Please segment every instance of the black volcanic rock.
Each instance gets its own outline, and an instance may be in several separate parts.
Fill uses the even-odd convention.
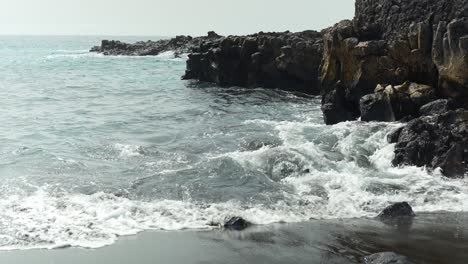
[[[225,228],[230,230],[234,230],[239,231],[245,229],[251,225],[251,223],[244,219],[240,217],[232,217],[225,222],[224,227]]]
[[[401,217],[414,217],[415,215],[410,205],[406,202],[402,202],[400,203],[396,203],[384,209],[378,216],[378,218],[384,220],[396,218]]]
[[[464,0],[420,0],[416,1],[356,0],[356,16],[352,21],[345,20],[326,30],[324,36],[324,55],[322,65],[321,79],[323,100],[323,110],[326,123],[331,124],[358,118],[361,114],[360,101],[363,96],[373,93],[378,84],[394,86],[408,81],[434,87],[438,94],[453,98],[468,98],[468,62],[467,58],[468,44],[468,2]],[[385,116],[376,119],[386,120]]]
[[[218,39],[222,36],[220,36],[211,30],[207,35],[208,36],[194,38],[190,36],[177,36],[171,39],[166,39],[155,41],[142,41],[131,44],[126,43],[114,40],[103,40],[100,46],[93,47],[90,51],[107,55],[141,56],[154,56],[167,51],[174,51],[176,55],[184,53],[189,53],[194,47],[198,47],[202,41]]]
[[[454,102],[448,99],[438,99],[440,100],[436,100],[424,105],[420,108],[419,112],[421,116],[429,116],[433,115],[442,114],[450,110],[455,110],[454,105],[455,107]]]
[[[385,89],[382,85],[377,86],[375,93],[363,96],[360,100],[360,109],[362,121],[394,121],[406,118],[412,119],[419,115],[419,109],[426,104],[436,99],[436,90],[431,86],[414,83],[406,82],[404,84],[396,86],[389,85]]]
[[[202,81],[212,82],[222,86],[260,87],[299,91],[315,94],[319,94],[319,84],[318,75],[323,49],[321,33],[313,31],[294,33],[289,32],[277,33],[260,33],[247,36],[231,36],[211,41],[205,41],[201,43],[199,48],[194,49],[187,62],[187,70],[184,79],[196,79]]]
[[[450,111],[437,115],[420,117],[409,122],[400,132],[396,140],[395,155],[393,162],[394,166],[406,165],[425,166],[428,168],[441,168],[445,176],[452,177],[462,177],[468,173],[468,110],[463,109],[459,109],[454,111]]]

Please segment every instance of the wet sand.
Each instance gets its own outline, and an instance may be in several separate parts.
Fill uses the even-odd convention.
[[[95,249],[70,248],[66,249],[48,250],[6,251],[0,253],[0,263],[29,264],[53,264],[64,263],[69,264],[88,263],[111,264],[136,263],[140,264],[159,263],[183,264],[190,263],[279,263],[361,263],[364,256],[381,251],[393,251],[407,256],[416,263],[438,263],[463,264],[468,263],[468,214],[440,213],[438,214],[419,214],[413,221],[405,220],[384,223],[373,219],[315,220],[306,223],[288,224],[279,224],[264,226],[255,226],[241,232],[217,230],[211,231],[145,232],[135,236],[123,237],[115,244],[103,248]]]

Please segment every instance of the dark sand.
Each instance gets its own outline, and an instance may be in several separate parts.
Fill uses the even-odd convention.
[[[367,219],[316,221],[294,224],[280,224],[265,226],[256,226],[240,232],[218,230],[212,231],[146,232],[130,237],[123,237],[116,243],[110,246],[98,249],[87,249],[75,248],[51,250],[5,251],[0,253],[0,263],[16,264],[49,263],[64,263],[68,264],[83,263],[115,264],[126,263],[144,264],[149,263],[169,263],[174,264],[185,263],[269,263],[361,263],[363,256],[382,251],[393,251],[408,256],[416,263],[468,264],[468,214],[439,213],[441,214],[420,214],[412,221],[400,221],[392,223],[383,223],[377,220]]]

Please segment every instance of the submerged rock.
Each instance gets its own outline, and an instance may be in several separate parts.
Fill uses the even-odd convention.
[[[414,264],[408,258],[402,255],[397,254],[393,252],[381,252],[383,253],[378,253],[368,256],[364,258],[364,264]]]
[[[96,46],[91,49],[90,52],[94,52],[106,55],[114,55],[137,56],[154,56],[167,51],[174,51],[176,57],[177,56],[183,53],[188,53],[195,47],[199,46],[201,42],[220,38],[220,36],[211,30],[206,36],[194,38],[190,36],[177,36],[171,39],[166,39],[155,41],[142,41],[132,44],[125,43],[120,41],[112,40],[103,40],[100,46]]]
[[[225,222],[224,227],[225,228],[230,230],[234,230],[238,231],[243,230],[251,226],[251,223],[244,219],[240,217],[233,217],[231,218]]]
[[[278,145],[278,143],[273,141],[267,140],[256,139],[248,142],[243,142],[241,145],[241,149],[244,151],[254,151],[259,150],[265,147],[274,147]]]
[[[415,215],[410,205],[406,202],[402,202],[400,203],[396,203],[384,209],[378,216],[379,219],[383,219],[383,220],[401,217],[414,217]]]

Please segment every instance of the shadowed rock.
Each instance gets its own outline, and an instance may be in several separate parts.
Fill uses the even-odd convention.
[[[306,31],[295,33],[288,32],[276,33],[261,33],[245,36],[230,36],[220,39],[202,42],[198,48],[193,49],[187,62],[187,69],[183,79],[196,79],[202,81],[212,82],[222,86],[260,87],[269,88],[278,88],[286,90],[299,91],[314,94],[319,94],[319,70],[323,47],[321,33],[313,31]]]
[[[454,110],[438,115],[421,117],[411,121],[401,131],[396,140],[395,155],[393,162],[394,166],[407,165],[425,166],[428,168],[441,168],[445,176],[452,177],[463,177],[468,171],[468,111],[463,109]]]
[[[410,119],[417,117],[419,113],[418,110],[424,105],[436,99],[436,92],[431,86],[414,83],[406,82],[404,84],[396,86],[389,85],[385,88],[381,85],[376,86],[375,93],[367,95],[361,98],[360,103],[361,121],[392,121],[401,120],[407,117]]]
[[[406,202],[402,202],[400,203],[396,203],[384,209],[378,216],[379,219],[385,220],[392,219],[400,217],[414,217],[415,215],[410,205]]]
[[[450,110],[455,110],[456,105],[453,101],[446,99],[439,99],[424,105],[420,108],[419,112],[421,116],[431,116],[445,113],[449,111]]]
[[[240,217],[233,217],[226,221],[223,227],[230,230],[234,230],[238,231],[243,230],[247,228],[251,225],[251,223]]]

